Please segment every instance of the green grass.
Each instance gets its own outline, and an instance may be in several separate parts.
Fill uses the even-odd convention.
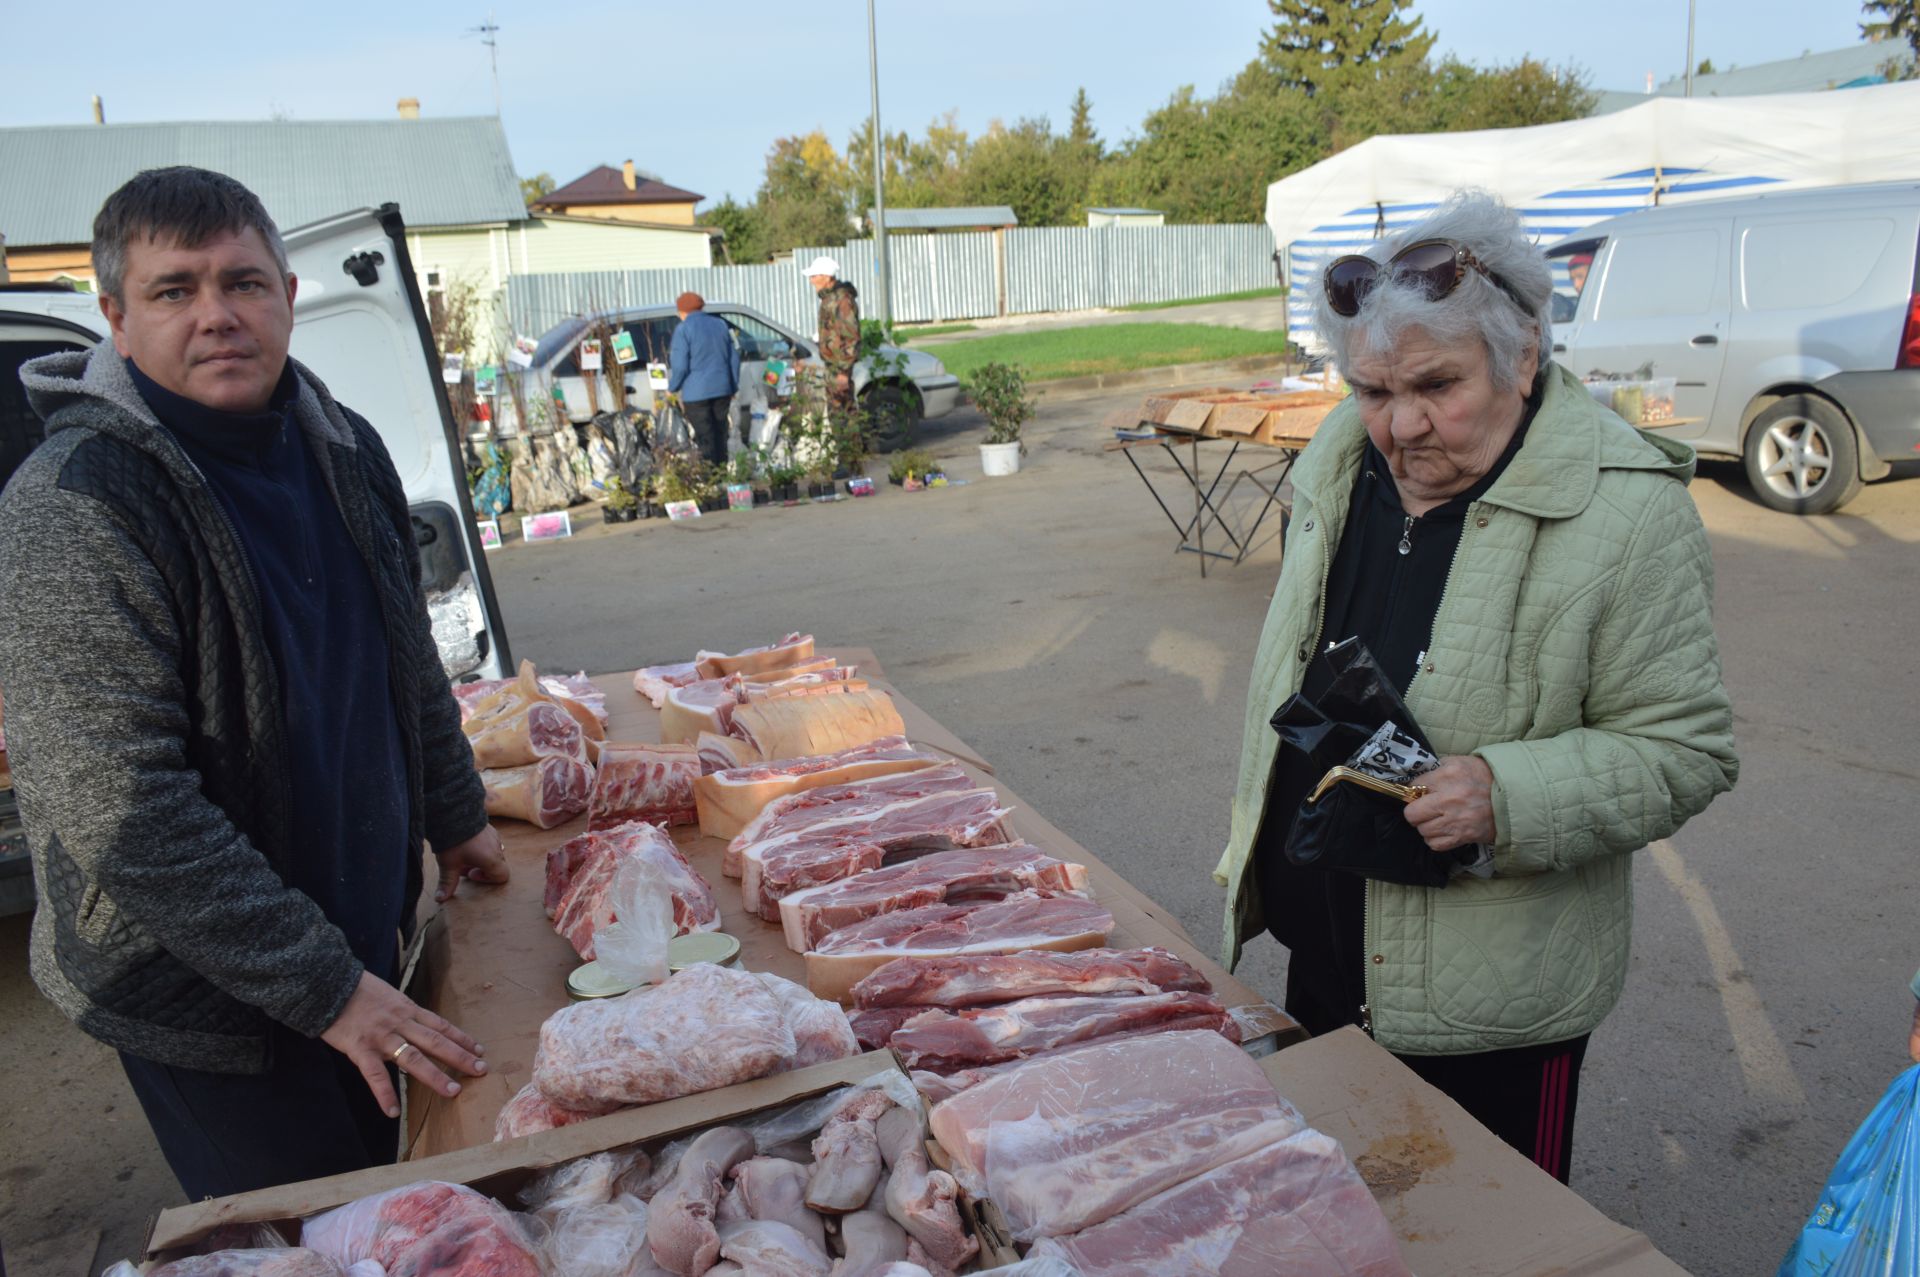
[[[971,323],[955,323],[951,324],[895,329],[895,336],[902,344],[910,344],[918,338],[976,331],[978,326]]]
[[[995,361],[1022,366],[1031,382],[1264,354],[1280,357],[1287,346],[1284,332],[1260,332],[1208,325],[1165,323],[1126,323],[1008,334],[939,345],[931,351],[964,382],[979,367]]]
[[[1267,299],[1280,299],[1286,291],[1278,286],[1274,287],[1171,301],[1138,303],[1121,306],[1113,309],[1128,311],[1145,311],[1215,303]]]

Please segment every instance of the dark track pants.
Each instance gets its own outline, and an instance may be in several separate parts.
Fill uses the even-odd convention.
[[[696,445],[705,459],[717,465],[725,465],[729,457],[729,440],[731,396],[712,399],[684,402],[684,409]]]
[[[398,1120],[385,1118],[353,1063],[325,1044],[275,1025],[271,1040],[271,1067],[266,1074],[236,1075],[177,1068],[121,1053],[123,1067],[169,1165],[189,1200],[225,1195],[390,1163],[397,1152]]]

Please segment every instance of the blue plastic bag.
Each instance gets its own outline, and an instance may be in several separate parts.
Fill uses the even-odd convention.
[[[1916,1100],[1920,1098],[1919,1064],[1898,1077],[1844,1149],[1816,1207],[1778,1271],[1777,1277],[1900,1277],[1920,1271],[1920,1176],[1920,1124],[1916,1123]]]

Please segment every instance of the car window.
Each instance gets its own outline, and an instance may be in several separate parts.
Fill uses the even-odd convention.
[[[745,359],[758,360],[785,358],[793,354],[791,341],[769,325],[750,316],[735,314],[721,316],[734,331],[736,341]]]
[[[1563,245],[1550,252],[1547,257],[1553,288],[1551,299],[1551,322],[1558,324],[1571,322],[1576,316],[1580,298],[1584,292],[1595,257],[1606,241],[1603,237]]]
[[[649,361],[667,362],[673,333],[679,322],[677,317],[670,317],[610,323],[608,331],[615,334],[623,329],[632,335],[638,362],[643,365]],[[578,352],[580,343],[576,340],[564,356],[555,361],[552,371],[555,376],[579,375]],[[603,359],[610,361],[614,358],[610,345],[603,353]],[[584,338],[593,336],[590,330],[580,334]]]
[[[1594,313],[1599,320],[1620,320],[1704,314],[1712,308],[1722,253],[1719,228],[1700,227],[1619,238],[1614,241]]]
[[[1831,306],[1849,298],[1866,283],[1895,229],[1892,219],[1863,217],[1754,225],[1745,228],[1740,238],[1743,296],[1747,310],[1759,311]]]
[[[81,342],[52,338],[44,339],[0,341],[0,484],[4,484],[32,450],[45,439],[44,424],[31,407],[19,377],[19,367],[28,360],[56,352],[86,348]]]

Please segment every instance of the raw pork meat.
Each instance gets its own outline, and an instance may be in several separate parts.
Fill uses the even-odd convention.
[[[784,1070],[795,1055],[796,1043],[779,1000],[758,977],[748,972],[699,963],[670,977],[666,982],[609,999],[580,1003],[558,1010],[542,1025],[532,1080],[550,1100],[578,1109],[600,1104],[645,1104],[718,1088]]]
[[[562,706],[550,699],[524,702],[497,716],[470,720],[465,726],[479,769],[521,766],[549,756],[565,757],[582,764],[588,763],[587,738],[578,720]]]
[[[654,1261],[661,1267],[683,1277],[697,1277],[711,1268],[719,1257],[721,1243],[715,1220],[724,1178],[736,1165],[755,1155],[753,1135],[734,1127],[717,1127],[698,1136],[682,1156],[672,1179],[650,1201],[646,1243]]]
[[[991,789],[973,789],[903,798],[867,813],[818,822],[746,847],[742,854],[742,900],[768,921],[780,921],[778,902],[784,895],[881,867],[888,856],[900,853],[992,845],[1010,841],[1004,822],[1011,809],[999,805],[998,795]]]
[[[755,679],[740,674],[708,679],[669,689],[661,714],[661,734],[664,741],[693,744],[702,733],[729,734],[739,709],[751,703],[768,702],[792,697],[860,693],[868,691],[867,683],[854,677],[856,667],[833,667],[826,668]]]
[[[147,1277],[343,1277],[344,1268],[329,1257],[311,1249],[274,1247],[263,1249],[224,1250],[185,1258],[153,1268]],[[129,1273],[137,1272],[129,1265],[115,1265],[104,1277],[115,1277],[123,1268]]]
[[[1310,1129],[1174,1186],[1099,1224],[1069,1237],[1042,1239],[1032,1254],[1065,1260],[1086,1277],[1265,1277],[1281,1273],[1326,1274],[1330,1277],[1408,1277],[1395,1237],[1374,1199],[1335,1141]]]
[[[1088,878],[1085,867],[1058,860],[1029,845],[1016,843],[936,853],[782,897],[778,907],[787,946],[797,952],[806,952],[833,930],[883,914],[939,904],[997,900],[1028,889],[1051,895],[1087,895]]]
[[[1000,902],[934,906],[882,915],[832,932],[806,956],[809,988],[818,996],[848,1002],[854,984],[888,962],[901,957],[940,958],[1012,953],[1033,949],[1076,950],[1103,945],[1115,922],[1110,913],[1087,899],[1070,896],[1045,897],[1023,892]]]
[[[485,791],[485,810],[489,816],[508,817],[526,821],[542,829],[552,829],[587,809],[596,769],[569,756],[549,756],[521,766],[481,770]]]
[[[835,1277],[870,1277],[873,1270],[884,1272],[889,1265],[903,1264],[909,1243],[906,1232],[885,1213],[883,1201],[877,1209],[871,1202],[866,1208],[840,1217],[840,1235],[845,1256],[842,1265],[835,1270]]]
[[[572,701],[583,707],[603,730],[608,720],[604,693],[583,672],[568,676],[538,675],[537,687],[555,700]],[[518,679],[480,680],[454,685],[453,693],[460,708],[462,721],[466,722],[480,713],[482,704],[501,690],[520,685]]]
[[[825,696],[789,696],[752,702],[736,709],[729,732],[750,744],[762,759],[775,760],[816,756],[851,749],[884,737],[904,735],[904,722],[889,696],[877,690],[866,689]],[[828,690],[851,688],[852,684],[829,685]]]
[[[777,1000],[795,1041],[794,1055],[785,1069],[798,1069],[860,1054],[860,1048],[842,1008],[836,1003],[816,998],[802,986],[770,973],[760,972],[758,977]]]
[[[697,819],[692,785],[701,772],[696,750],[687,745],[608,745],[602,747],[589,805],[589,830],[605,829],[631,820],[667,825],[692,823]]]
[[[497,1117],[494,1138],[496,1142],[566,1126],[615,1111],[618,1106],[606,1105],[583,1109],[571,1109],[551,1102],[531,1082],[514,1095],[501,1110]]]
[[[805,1193],[805,1204],[819,1212],[841,1215],[859,1211],[867,1205],[884,1169],[872,1117],[826,1123],[810,1148],[814,1158]]]
[[[839,753],[794,759],[778,763],[716,768],[696,786],[703,832],[711,836],[731,838],[766,807],[778,799],[808,789],[846,784],[859,780],[934,766],[942,761],[937,755],[913,749],[904,736],[888,736]],[[700,742],[704,763],[709,743],[704,737]],[[728,874],[738,876],[737,863]]]
[[[346,1265],[372,1259],[384,1267],[387,1277],[542,1277],[542,1267],[513,1214],[489,1198],[460,1184],[426,1181],[375,1195],[308,1219],[302,1226],[302,1244]]]
[[[709,885],[658,827],[638,821],[601,831],[589,832],[548,852],[547,897],[552,898],[555,878],[564,874],[566,882],[554,907],[555,930],[569,941],[584,960],[594,959],[593,934],[615,920],[608,898],[620,865],[628,859],[643,858],[652,865],[670,886],[676,935],[719,928],[719,913]]]
[[[1136,1033],[1144,1029],[1163,1032],[1187,1029],[1212,1029],[1237,1042],[1238,1032],[1224,1006],[1207,993],[1167,993],[1136,996],[1064,996],[1032,998],[1000,1005],[952,1012],[933,1008],[894,1031],[889,1044],[907,1068],[945,1072],[1024,1057],[1119,1033]]]
[[[1212,992],[1210,984],[1195,968],[1162,948],[1115,950],[1102,948],[1066,953],[1043,951],[954,959],[901,958],[883,966],[854,987],[854,1005],[863,1009],[898,1006],[959,1008],[1055,994],[1110,994],[1172,992]]]
[[[802,1233],[784,1222],[756,1219],[730,1225],[720,1235],[720,1255],[740,1265],[744,1277],[829,1277],[833,1265],[822,1246],[816,1246]]]
[[[899,1006],[864,1009],[849,1013],[848,1020],[861,1047],[866,1050],[886,1049],[894,1032],[908,1022],[933,1008],[922,1006]]]
[[[757,754],[737,738],[702,731],[695,744],[703,777],[749,765]],[[701,792],[696,781],[696,807],[700,808],[704,800],[700,796]],[[703,819],[702,832],[718,837],[717,831],[708,829]]]
[[[876,1137],[888,1172],[883,1199],[887,1212],[940,1268],[954,1270],[961,1268],[979,1251],[978,1242],[968,1234],[957,1209],[958,1186],[950,1174],[929,1167],[920,1114],[908,1109],[894,1107],[876,1121]],[[910,1245],[909,1258],[915,1258]]]
[[[728,843],[729,854],[737,858],[752,844],[785,837],[814,826],[832,824],[870,815],[902,799],[971,790],[978,787],[957,764],[945,763],[896,774],[870,777],[829,785],[813,787],[773,800]]]
[[[636,670],[633,681],[636,692],[647,697],[656,710],[663,708],[668,692],[673,688],[687,685],[700,679],[696,662],[658,665]]]
[[[780,1158],[767,1156],[750,1158],[732,1168],[732,1194],[746,1219],[774,1221],[791,1227],[823,1254],[827,1248],[823,1219],[808,1208],[806,1198],[809,1175],[807,1167]]]
[[[814,638],[810,635],[791,633],[775,643],[746,649],[733,655],[703,651],[696,657],[696,666],[703,677],[717,677],[732,674],[757,674],[798,664],[814,658]]]

